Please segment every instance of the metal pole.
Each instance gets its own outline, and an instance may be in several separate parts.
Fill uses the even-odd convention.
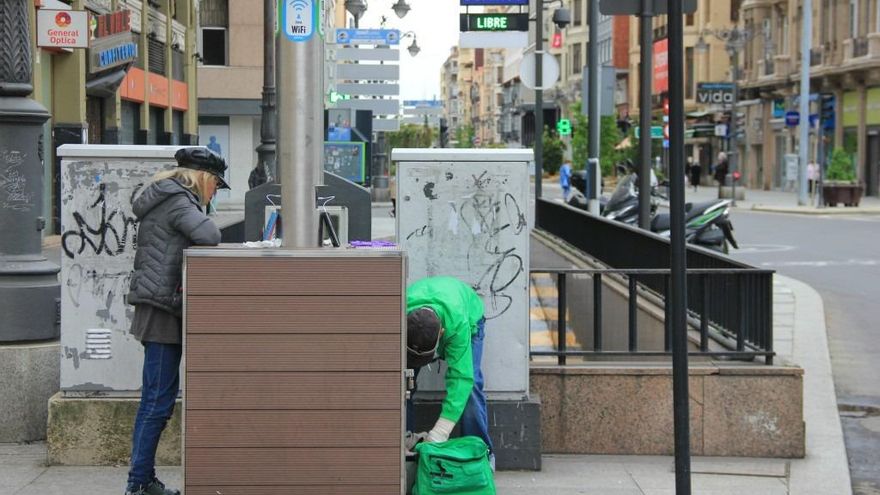
[[[49,112],[36,101],[28,97],[33,91],[32,76],[32,57],[28,11],[33,9],[33,4],[25,0],[2,0],[0,6],[0,53],[4,54],[0,59],[0,164],[0,316],[0,344],[11,342],[58,339],[57,304],[60,293],[58,278],[59,267],[42,256],[42,232],[45,226],[43,207],[43,125],[50,117]]]
[[[261,111],[261,143],[256,149],[258,156],[258,166],[263,167],[267,175],[267,183],[273,183],[277,178],[276,162],[275,157],[277,129],[275,74],[275,48],[276,0],[264,0],[264,20],[263,33],[264,67]]]
[[[640,15],[640,55],[641,59],[640,70],[640,132],[639,145],[640,151],[637,169],[639,177],[639,227],[650,230],[650,193],[651,184],[650,180],[652,139],[651,134],[652,63],[653,41],[652,23],[653,13],[653,0],[642,0],[642,9]]]
[[[736,207],[736,183],[735,172],[739,161],[738,156],[739,148],[737,144],[737,115],[738,95],[738,58],[735,50],[731,50],[730,57],[731,77],[734,85],[733,92],[733,100],[731,112],[731,118],[728,131],[730,136],[729,141],[729,161],[732,184],[732,200],[731,205]]]
[[[310,37],[302,32],[303,28],[292,17],[297,15],[290,1],[282,3],[280,38],[278,49],[279,78],[278,83],[278,108],[279,120],[278,163],[282,173],[282,244],[284,248],[316,247],[318,242],[318,218],[316,206],[316,186],[323,183],[323,80],[323,49],[324,41],[319,33],[319,0],[305,0],[310,4],[313,17],[311,21],[312,25]],[[296,2],[297,9],[301,6],[301,2]]]
[[[590,161],[595,160],[596,170],[590,182],[593,192],[590,196],[589,207],[590,214],[600,215],[599,198],[601,191],[601,168],[599,160],[600,154],[600,122],[601,116],[599,98],[599,77],[601,68],[599,64],[598,35],[600,18],[599,7],[599,0],[589,0],[589,40],[588,44],[589,88],[588,103],[589,107],[588,128],[588,157]]]
[[[676,495],[687,495],[691,494],[690,472],[688,365],[686,261],[685,227],[684,148],[685,123],[684,114],[684,93],[683,0],[669,0],[668,26],[669,48],[670,162],[670,207],[671,227],[670,231],[671,245],[671,315],[667,314],[667,318],[671,317],[673,340],[672,345],[674,428]]]
[[[535,74],[536,87],[535,92],[535,141],[534,145],[535,173],[535,198],[536,202],[535,211],[535,224],[539,226],[539,221],[537,201],[542,195],[543,149],[543,130],[544,126],[543,117],[543,24],[543,0],[535,0],[536,9]]]
[[[810,57],[812,34],[812,0],[804,0],[803,9],[803,28],[801,42],[801,71],[800,94],[800,138],[799,151],[800,157],[798,171],[798,205],[803,206],[808,204],[807,183],[806,171],[809,158],[809,147],[810,126],[809,122],[810,108]]]

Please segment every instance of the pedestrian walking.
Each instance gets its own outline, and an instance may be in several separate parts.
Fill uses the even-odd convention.
[[[807,176],[809,188],[809,192],[811,196],[814,194],[815,188],[818,182],[819,178],[819,168],[817,163],[813,161],[808,164],[807,169]]]
[[[143,344],[144,352],[141,399],[133,430],[131,456],[126,495],[179,495],[179,491],[166,488],[155,476],[155,455],[161,434],[172,415],[179,388],[179,369],[182,352],[181,339],[182,271],[183,249],[193,245],[217,245],[222,237],[218,227],[200,208],[208,205],[218,188],[229,188],[223,177],[227,165],[219,155],[205,148],[181,148],[175,155],[178,165],[175,169],[156,174],[133,204],[133,211],[140,223],[138,230],[138,244],[127,302],[135,307],[130,333]]]
[[[414,435],[429,442],[444,442],[448,439],[455,425],[459,423],[462,436],[476,436],[482,439],[489,448],[492,470],[495,466],[494,448],[488,432],[488,418],[481,362],[485,329],[484,307],[481,299],[471,287],[453,277],[429,277],[415,282],[407,289],[406,300],[407,322],[407,368],[414,369],[417,378],[420,369],[438,359],[446,360],[447,366],[445,375],[446,395],[442,403],[440,415],[429,432]],[[407,431],[413,431],[415,416],[412,401],[407,401]]]
[[[566,203],[570,197],[571,191],[571,187],[572,169],[570,161],[566,160],[562,165],[560,169],[560,174],[559,178],[561,187],[563,192],[563,199]]]
[[[694,188],[695,193],[698,189],[698,186],[701,180],[702,172],[702,168],[699,161],[693,161],[690,168],[690,180],[691,184]]]
[[[718,157],[718,162],[715,167],[714,174],[714,179],[718,182],[719,192],[719,199],[721,196],[721,192],[722,188],[725,184],[729,168],[729,165],[727,153],[723,152],[719,152]]]

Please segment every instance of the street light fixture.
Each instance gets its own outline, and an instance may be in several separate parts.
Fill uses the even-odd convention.
[[[411,8],[409,4],[407,4],[405,0],[398,0],[392,7],[392,8],[399,19],[405,17]]]
[[[418,55],[421,50],[417,43],[416,35],[414,31],[409,31],[400,36],[401,40],[409,36],[410,36],[414,39],[407,49],[411,56],[414,57]]]
[[[361,18],[367,9],[367,5],[365,0],[345,0],[345,8],[357,21]]]

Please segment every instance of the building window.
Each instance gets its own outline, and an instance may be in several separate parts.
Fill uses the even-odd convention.
[[[573,26],[578,26],[582,25],[583,21],[583,0],[574,0],[573,5]]]
[[[849,30],[851,38],[855,38],[859,36],[858,29],[858,12],[859,4],[858,0],[850,0],[849,5]]]
[[[148,39],[148,70],[153,73],[165,75],[166,70],[166,45],[163,43],[155,39]]]
[[[228,65],[227,58],[227,30],[224,28],[215,28],[203,27],[201,30],[201,49],[202,63],[206,65],[223,66]]]
[[[695,21],[694,14],[687,14],[686,17],[686,26],[693,26]]]
[[[200,24],[200,50],[203,65],[228,65],[228,29],[229,23],[228,0],[202,0],[200,4],[199,18]]]
[[[581,49],[582,45],[579,43],[572,45],[572,63],[571,74],[577,74],[581,73],[583,67],[582,62],[582,54]]]
[[[731,22],[738,23],[740,16],[740,12],[742,0],[731,0],[731,7],[730,18]]]
[[[686,79],[685,84],[685,99],[694,99],[694,47],[686,47],[685,52],[685,75]]]

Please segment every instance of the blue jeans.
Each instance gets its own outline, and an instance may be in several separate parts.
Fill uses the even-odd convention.
[[[150,342],[143,342],[145,352],[143,370],[141,400],[135,421],[132,439],[131,465],[128,477],[128,489],[133,491],[143,485],[149,484],[155,477],[155,455],[161,434],[172,415],[179,388],[179,369],[183,347],[178,344],[165,344]]]
[[[490,452],[494,452],[494,447],[488,431],[488,416],[486,398],[484,391],[484,380],[481,368],[482,353],[485,330],[485,319],[481,319],[477,325],[477,333],[473,336],[471,341],[474,376],[474,386],[458,423],[463,436],[478,436],[489,446]],[[411,400],[406,403],[407,409],[406,425],[408,430],[412,430],[414,423],[414,408]],[[415,373],[417,378],[420,369],[416,369]]]

